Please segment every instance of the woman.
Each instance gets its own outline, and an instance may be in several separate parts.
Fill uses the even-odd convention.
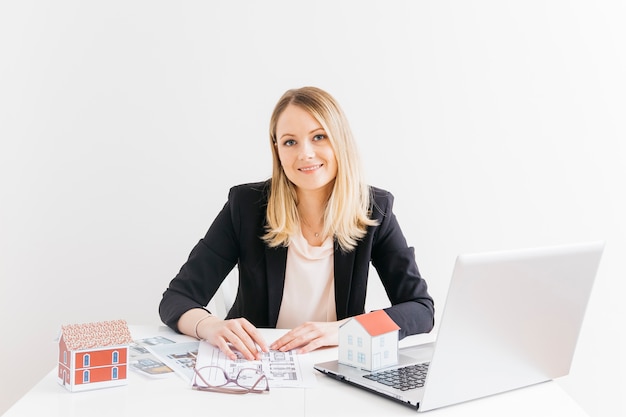
[[[408,246],[392,211],[393,196],[386,191],[365,185],[355,146],[346,118],[336,101],[325,91],[311,86],[285,92],[277,104],[270,120],[270,144],[273,155],[273,173],[270,181],[232,187],[224,207],[163,295],[159,309],[162,321],[175,330],[211,342],[234,360],[233,347],[249,359],[259,358],[261,351],[298,349],[302,353],[338,344],[338,328],[349,317],[363,313],[370,260],[377,270],[392,305],[385,311],[400,326],[400,337],[429,331],[433,328],[434,307],[425,282],[420,276],[412,248]],[[239,270],[239,286],[234,304],[224,320],[212,315],[205,307],[235,264]],[[257,327],[285,328],[292,329],[268,346]]]

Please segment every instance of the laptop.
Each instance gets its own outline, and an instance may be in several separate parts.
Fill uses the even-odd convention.
[[[314,364],[315,369],[336,379],[397,401],[422,412],[520,388],[568,375],[588,301],[604,247],[603,241],[578,244],[476,254],[459,255],[456,260],[439,328],[435,342],[400,349],[398,364],[380,371],[404,374],[420,366],[427,369],[423,382],[397,388],[392,387],[394,379],[333,361]]]

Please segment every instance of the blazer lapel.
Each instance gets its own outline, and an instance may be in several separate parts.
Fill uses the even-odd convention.
[[[355,252],[354,250],[347,253],[341,250],[337,242],[335,242],[334,259],[334,274],[335,296],[337,319],[340,320],[348,316],[348,308],[349,298],[351,290],[351,286],[354,262]]]
[[[265,245],[266,267],[266,272],[268,292],[268,325],[272,328],[276,326],[282,300],[285,278],[285,272],[287,256],[287,248],[282,246],[275,248],[271,248]]]

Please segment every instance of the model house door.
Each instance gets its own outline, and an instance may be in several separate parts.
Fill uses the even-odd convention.
[[[381,364],[381,357],[380,353],[376,353],[373,355],[372,362],[372,370],[376,370],[376,369],[380,368]]]

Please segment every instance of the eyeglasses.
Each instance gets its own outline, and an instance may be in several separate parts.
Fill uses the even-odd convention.
[[[250,368],[244,368],[239,370],[236,375],[229,376],[226,370],[218,366],[210,365],[198,369],[194,369],[195,374],[193,380],[192,388],[201,391],[206,391],[236,394],[256,393],[260,394],[269,392],[269,384],[266,376],[260,369]]]

